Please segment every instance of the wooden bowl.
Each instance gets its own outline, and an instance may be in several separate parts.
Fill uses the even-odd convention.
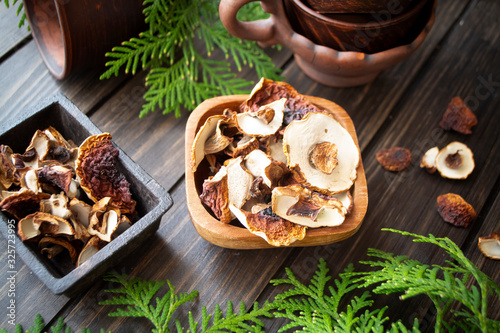
[[[187,122],[185,138],[186,192],[188,210],[193,224],[200,236],[212,244],[222,247],[234,249],[253,249],[274,248],[262,238],[253,234],[236,221],[229,224],[223,224],[212,215],[201,202],[199,198],[203,181],[208,175],[206,160],[202,162],[195,173],[190,170],[190,164],[191,149],[196,133],[209,116],[220,114],[227,108],[237,110],[239,105],[248,98],[248,95],[235,95],[231,96],[223,96],[210,99],[203,102],[192,112]],[[353,208],[342,225],[335,227],[309,228],[304,239],[291,244],[290,247],[299,247],[323,245],[341,241],[355,234],[360,227],[367,210],[368,200],[367,186],[364,168],[361,159],[357,171],[357,178],[351,191],[354,202]],[[354,126],[347,112],[336,104],[322,98],[307,96],[318,107],[329,112],[348,130],[355,142],[359,146]]]

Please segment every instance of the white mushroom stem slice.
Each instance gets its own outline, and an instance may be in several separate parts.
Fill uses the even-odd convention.
[[[328,194],[334,194],[348,190],[353,184],[357,176],[357,169],[360,158],[360,153],[358,148],[350,134],[340,123],[336,121],[332,115],[326,113],[310,112],[303,119],[292,121],[286,128],[283,136],[284,150],[289,168],[293,170],[301,184],[320,192]],[[337,156],[338,164],[329,175],[324,172],[311,164],[311,153],[318,145],[326,142],[335,145],[337,149]]]
[[[302,240],[305,236],[307,228],[283,219],[277,215],[273,214],[270,208],[264,209],[256,213],[247,212],[230,204],[229,206],[231,211],[242,224],[252,233],[266,240],[271,246],[287,246],[298,240]]]
[[[69,203],[69,208],[71,212],[73,217],[78,220],[79,224],[80,223],[87,228],[89,225],[90,215],[92,208],[92,206],[91,206],[86,203],[75,198],[73,198]]]
[[[255,112],[248,112],[238,113],[236,116],[236,123],[241,132],[247,135],[253,136],[264,137],[273,135],[281,128],[283,121],[286,98],[283,98],[262,106]],[[273,118],[270,118],[271,114]]]
[[[463,143],[455,141],[447,145],[447,146],[440,150],[436,157],[436,167],[441,176],[452,179],[465,179],[474,169],[475,165],[472,151]]]
[[[70,218],[71,212],[68,207],[68,197],[62,192],[59,194],[53,194],[47,199],[42,199],[40,203],[40,211],[54,215],[60,217],[64,219]]]
[[[425,169],[426,171],[430,173],[434,173],[436,170],[436,156],[437,156],[439,152],[439,148],[436,146],[426,151],[422,157],[420,165],[420,167]]]
[[[245,167],[255,178],[262,177],[264,184],[271,188],[275,187],[278,181],[282,178],[285,173],[286,166],[285,165],[275,161],[267,155],[267,154],[260,150],[254,150],[245,157]]]
[[[191,168],[194,173],[204,157],[205,155],[205,145],[208,139],[215,135],[217,130],[219,121],[227,119],[227,117],[223,115],[215,115],[208,118],[203,125],[198,131],[195,137],[191,151]]]
[[[245,203],[245,202],[251,198],[251,194],[250,191],[252,184],[254,178],[251,173],[242,166],[243,162],[243,157],[240,157],[228,160],[227,165],[228,189],[228,194],[229,202],[238,208],[241,208]]]
[[[38,177],[36,170],[29,167],[24,167],[26,168],[20,169],[18,171],[19,173],[21,178],[20,179],[21,187],[28,189],[35,193],[42,192],[42,190],[39,182]]]
[[[77,264],[78,267],[82,264],[95,254],[105,246],[105,243],[101,241],[99,237],[95,236],[91,238],[90,238],[80,253],[78,257]]]
[[[268,142],[267,149],[267,154],[275,160],[281,162],[285,164],[287,163],[287,159],[283,148],[283,142],[282,138],[278,139],[271,137]]]
[[[500,260],[500,233],[496,233],[492,232],[489,236],[483,237],[479,237],[478,242],[478,246],[481,252],[487,257],[491,259],[493,259]]]
[[[327,199],[300,186],[296,185],[292,185],[287,187],[277,187],[272,190],[272,204],[273,212],[282,218],[301,225],[314,228],[328,226],[337,226],[343,223],[345,219],[345,215],[342,204],[339,200],[333,198]]]
[[[72,226],[68,221],[57,216],[42,212],[36,212],[38,213],[31,214],[20,220],[18,226],[18,233],[22,241],[28,240],[40,235],[74,235],[75,232]]]
[[[100,218],[95,214],[91,217],[89,229],[89,234],[98,236],[102,240],[107,242],[111,241],[114,233],[118,228],[119,225],[122,221],[120,211],[117,209],[113,209],[105,212]]]

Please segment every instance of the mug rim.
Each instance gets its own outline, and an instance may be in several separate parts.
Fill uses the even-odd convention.
[[[317,19],[325,23],[330,25],[334,25],[338,27],[344,27],[360,29],[364,29],[385,27],[393,25],[404,21],[410,17],[414,15],[418,14],[423,7],[429,0],[421,0],[412,8],[406,12],[400,15],[396,15],[392,18],[388,20],[378,21],[372,21],[364,23],[351,23],[337,19],[330,18],[323,14],[315,11],[309,7],[304,4],[301,0],[287,0],[294,5],[306,15],[313,19]]]

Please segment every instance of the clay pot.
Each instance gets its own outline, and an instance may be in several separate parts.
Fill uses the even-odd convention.
[[[304,0],[303,2],[315,11],[321,13],[375,13],[385,11],[401,14],[407,11],[414,4],[420,0]]]
[[[59,80],[74,72],[105,64],[105,53],[129,39],[145,29],[142,0],[23,0],[25,10],[35,42],[44,61],[51,74]]]
[[[316,44],[304,36],[294,31],[285,13],[282,1],[278,0],[262,0],[261,3],[264,10],[272,15],[267,19],[248,22],[240,21],[236,17],[238,11],[243,5],[256,0],[222,0],[219,9],[221,21],[231,34],[239,38],[257,41],[263,47],[279,44],[292,50],[297,63],[306,75],[323,84],[336,87],[348,87],[366,84],[374,80],[380,72],[402,61],[414,52],[422,43],[427,36],[434,22],[437,0],[429,1],[422,11],[422,17],[418,20],[426,22],[425,26],[414,40],[406,44],[372,54],[350,51],[340,51],[321,45]]]
[[[371,54],[409,43],[418,35],[427,22],[429,15],[422,15],[422,11],[428,0],[422,1],[416,1],[414,6],[408,11],[401,14],[397,12],[392,13],[387,10],[369,14],[322,14],[314,11],[299,0],[284,0],[284,4],[286,15],[294,31],[308,38],[316,44],[326,46],[341,51],[357,51]]]

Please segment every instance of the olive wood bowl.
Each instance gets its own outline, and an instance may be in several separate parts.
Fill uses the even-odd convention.
[[[221,223],[201,202],[199,198],[202,188],[203,180],[208,177],[208,165],[205,159],[199,166],[197,171],[193,173],[190,168],[191,148],[197,132],[209,116],[220,114],[227,108],[237,110],[240,104],[247,99],[249,95],[233,95],[212,98],[203,102],[191,113],[186,126],[185,140],[186,194],[188,210],[193,224],[200,236],[212,244],[222,247],[234,249],[252,249],[275,248],[262,238],[250,232],[235,219],[229,224]],[[360,227],[367,210],[368,200],[367,183],[361,158],[357,170],[357,178],[351,190],[354,203],[353,209],[347,216],[342,225],[334,227],[309,228],[304,239],[291,244],[290,247],[299,247],[323,245],[341,241],[355,234]],[[307,96],[312,103],[332,114],[339,123],[346,128],[351,135],[355,143],[359,147],[355,129],[351,119],[344,109],[332,102],[322,98]]]

